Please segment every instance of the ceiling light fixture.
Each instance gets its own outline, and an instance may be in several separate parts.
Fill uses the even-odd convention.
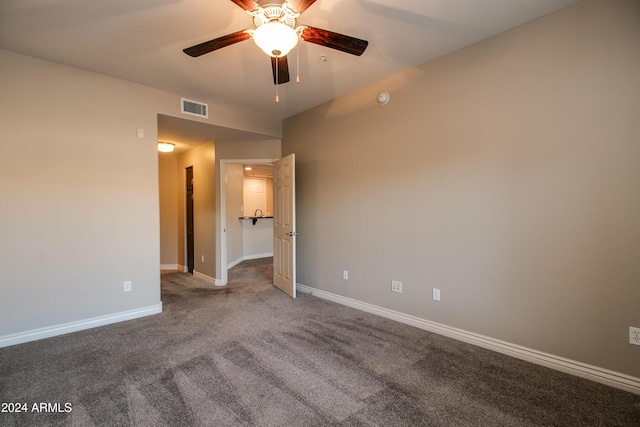
[[[175,144],[166,142],[158,142],[158,151],[166,153],[171,152],[173,152],[175,147]]]
[[[297,31],[282,22],[276,21],[272,21],[259,26],[253,33],[253,39],[257,46],[261,48],[266,54],[272,57],[281,57],[285,56],[297,45],[299,38]]]

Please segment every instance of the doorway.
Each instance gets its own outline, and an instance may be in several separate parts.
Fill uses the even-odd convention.
[[[248,166],[259,168],[268,168],[272,175],[273,163],[278,159],[226,159],[220,161],[220,232],[220,259],[216,285],[225,285],[228,281],[228,271],[231,264],[242,257],[237,251],[229,250],[230,239],[236,238],[242,226],[253,227],[252,219],[241,220],[240,218],[246,216],[256,216],[254,212],[245,211],[241,193],[238,203],[238,196],[228,192],[229,181],[238,180],[238,168]],[[272,198],[267,201],[268,206],[261,214],[258,210],[257,216],[272,216]],[[257,219],[254,231],[260,232],[259,228],[263,228],[271,219]],[[272,237],[273,228],[271,227],[269,232]]]
[[[220,283],[216,278],[216,285],[222,286],[227,284],[229,267],[228,258],[228,230],[233,221],[260,221],[264,218],[247,217],[243,216],[235,220],[234,210],[227,207],[227,190],[229,179],[228,169],[235,169],[230,165],[266,164],[270,166],[273,179],[273,194],[272,199],[274,212],[270,231],[274,241],[272,247],[273,255],[272,262],[274,281],[274,285],[292,297],[296,298],[296,263],[295,256],[296,252],[295,189],[295,156],[293,153],[280,159],[254,160],[220,160],[220,178],[223,183],[220,187],[220,222],[221,238],[219,271],[220,275]],[[236,212],[240,212],[240,206],[238,205]]]

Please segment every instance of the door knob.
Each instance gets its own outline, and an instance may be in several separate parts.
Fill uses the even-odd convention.
[[[290,232],[285,233],[289,236],[295,236],[299,233],[293,231],[291,232]]]

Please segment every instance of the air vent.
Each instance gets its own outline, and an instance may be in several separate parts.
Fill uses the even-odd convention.
[[[181,111],[183,114],[187,114],[196,116],[204,118],[208,118],[208,105],[194,101],[183,98],[181,98]]]

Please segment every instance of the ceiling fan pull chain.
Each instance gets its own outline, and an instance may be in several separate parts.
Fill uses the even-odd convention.
[[[275,60],[276,66],[276,91],[276,95],[275,99],[276,103],[279,103],[279,59],[276,55],[276,62]]]
[[[298,84],[300,83],[299,68],[299,43],[296,47],[296,83]]]

